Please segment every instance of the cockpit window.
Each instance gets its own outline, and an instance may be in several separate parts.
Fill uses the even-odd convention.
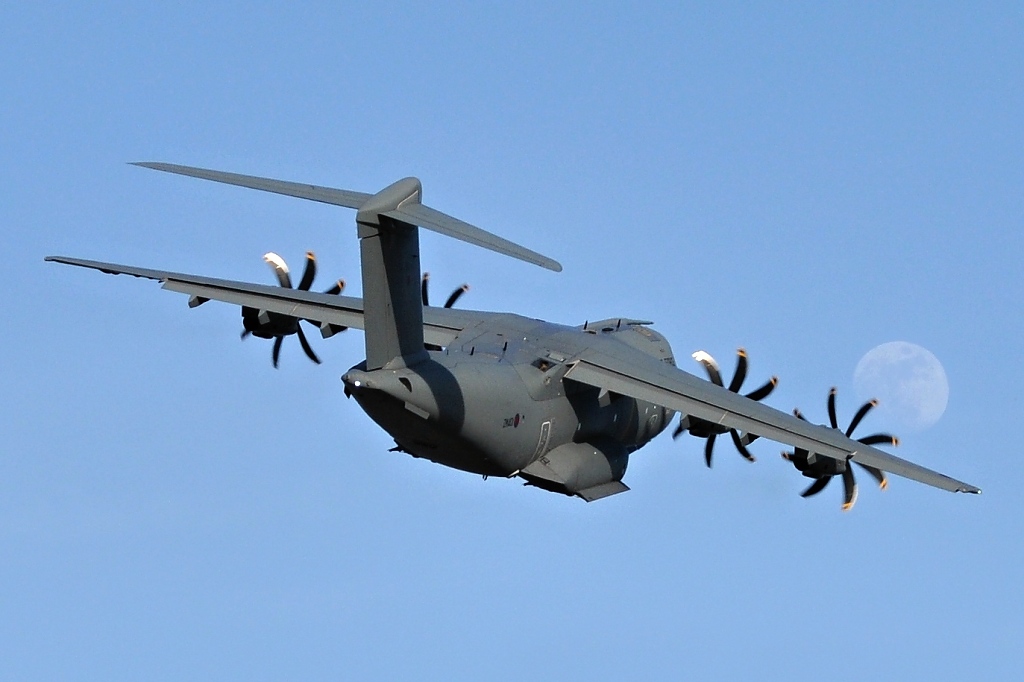
[[[554,363],[549,360],[545,358],[539,358],[531,364],[542,372],[546,372],[552,367]]]

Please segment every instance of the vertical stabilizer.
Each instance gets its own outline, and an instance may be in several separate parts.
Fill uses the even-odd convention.
[[[360,240],[367,362],[369,370],[390,366],[408,366],[429,357],[423,346],[422,311],[419,287],[421,269],[419,260],[418,227],[426,229],[558,272],[562,269],[557,261],[422,204],[422,188],[419,180],[412,177],[400,180],[374,195],[361,192],[159,162],[140,162],[135,165],[172,173],[357,209],[357,227]]]
[[[427,353],[424,347],[422,306],[419,287],[421,269],[419,255],[418,228],[414,225],[383,215],[409,204],[419,204],[422,193],[421,182],[415,178],[406,178],[389,186],[363,203],[356,217],[360,247],[365,327],[365,339],[367,370],[373,370],[386,366],[408,366],[426,359]]]

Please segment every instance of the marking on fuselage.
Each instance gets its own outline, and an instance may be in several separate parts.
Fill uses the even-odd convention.
[[[545,453],[550,436],[551,426],[551,419],[542,423],[540,433],[539,441],[533,458],[536,459]]]
[[[517,428],[526,418],[518,413],[513,417],[503,418],[503,428],[510,428],[508,427]]]

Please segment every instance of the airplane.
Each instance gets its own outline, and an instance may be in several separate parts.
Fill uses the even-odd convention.
[[[809,423],[798,410],[791,415],[761,403],[778,381],[774,379],[745,395],[738,392],[747,374],[747,356],[741,348],[733,380],[725,387],[717,362],[702,350],[692,355],[708,373],[708,381],[680,369],[668,341],[643,320],[621,317],[571,327],[508,313],[474,311],[428,305],[427,280],[420,274],[419,227],[557,272],[559,262],[422,204],[422,182],[409,176],[373,194],[159,162],[138,162],[141,167],[355,209],[363,298],[342,295],[342,281],[323,293],[310,290],[317,266],[311,252],[299,286],[293,287],[286,263],[273,252],[264,256],[279,278],[277,287],[59,256],[44,260],[158,281],[167,290],[188,295],[189,308],[214,300],[241,306],[244,334],[274,340],[273,360],[276,367],[283,338],[295,334],[309,359],[319,363],[302,330],[301,322],[317,325],[324,339],[350,327],[364,330],[366,358],[343,374],[344,392],[396,441],[393,450],[474,474],[524,479],[525,484],[592,502],[630,489],[623,481],[630,455],[664,431],[678,412],[680,419],[674,437],[687,433],[705,439],[705,460],[710,467],[715,438],[728,434],[739,453],[753,462],[747,445],[761,437],[793,448],[782,456],[813,483],[802,495],[815,495],[837,476],[843,481],[843,510],[851,509],[858,493],[852,465],[861,465],[885,488],[888,472],[951,492],[981,493],[977,487],[897,457],[874,446],[898,442],[886,433],[855,439],[851,433],[875,403],[865,403],[845,431],[838,427],[835,389],[828,398],[829,426]]]

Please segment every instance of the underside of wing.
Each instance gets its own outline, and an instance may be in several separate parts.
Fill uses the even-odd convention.
[[[353,328],[362,329],[364,325],[363,302],[361,298],[212,278],[160,270],[73,258],[52,256],[44,260],[98,270],[107,274],[121,274],[162,282],[164,289],[189,295],[190,307],[214,300],[317,323],[325,334],[332,328]],[[426,342],[438,346],[446,346],[462,329],[478,322],[482,313],[442,308],[425,308],[424,313],[424,337]]]
[[[569,379],[660,405],[708,422],[756,435],[837,460],[851,461],[953,492],[981,493],[980,489],[897,457],[848,437],[838,430],[809,423],[703,380],[653,358],[631,358],[627,360],[607,353],[590,350],[582,355],[565,375]]]

